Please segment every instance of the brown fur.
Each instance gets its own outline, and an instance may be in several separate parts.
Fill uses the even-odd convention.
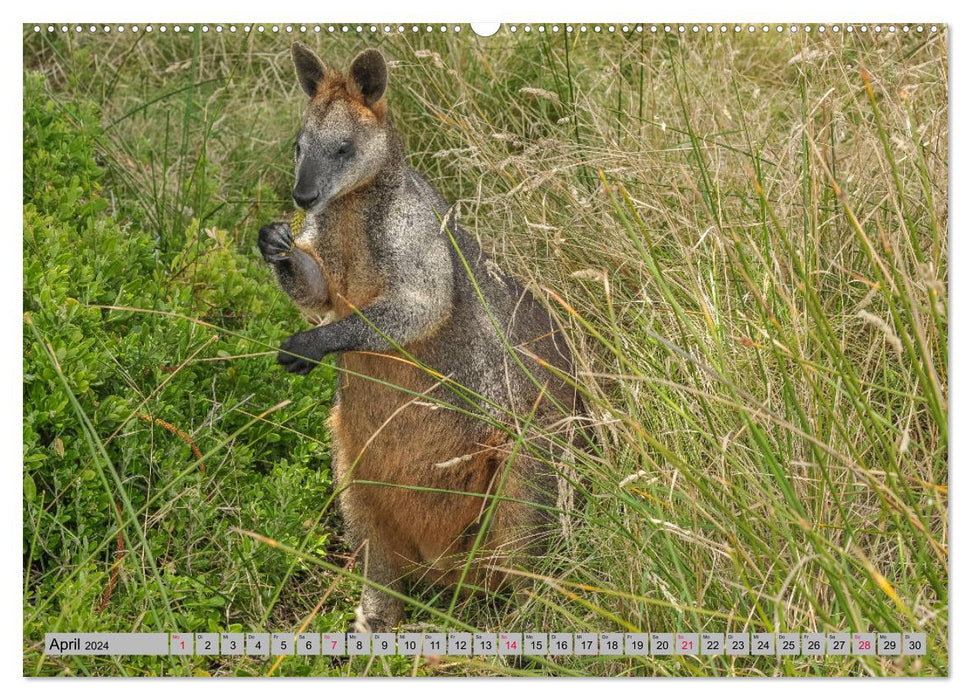
[[[360,91],[353,83],[349,84],[338,71],[328,70],[317,84],[317,91],[310,104],[310,110],[319,114],[323,113],[336,101],[342,101],[351,106],[358,118],[364,121],[383,121],[387,113],[387,107],[384,99],[369,107],[364,102]]]
[[[315,232],[311,229],[306,236],[297,237],[295,245],[309,254],[320,264],[321,271],[328,285],[329,298],[323,309],[307,310],[319,313],[323,312],[332,314],[332,321],[347,317],[357,309],[364,308],[382,292],[382,281],[377,273],[367,241],[363,220],[358,213],[362,204],[360,196],[352,193],[335,204],[331,216],[330,224],[325,231]],[[320,254],[321,249],[328,251],[326,264]]]
[[[402,574],[444,584],[457,582],[488,505],[486,495],[495,493],[503,468],[513,468],[505,462],[510,454],[507,433],[482,425],[473,427],[453,413],[422,400],[443,381],[397,353],[350,353],[342,355],[341,402],[332,409],[329,421],[333,442],[333,469],[340,493],[341,509],[351,528],[364,534],[371,546],[380,547]],[[496,525],[480,546],[480,556],[492,556],[507,543],[514,528],[504,527],[503,520],[522,521],[522,517],[507,515],[518,508],[514,501],[527,498],[514,477],[504,486],[503,497],[512,501],[497,508]],[[474,566],[465,582],[494,589],[505,583],[505,577]],[[387,485],[367,484],[359,482],[380,482]]]

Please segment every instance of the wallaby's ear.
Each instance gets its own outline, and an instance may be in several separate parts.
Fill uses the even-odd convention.
[[[292,46],[292,55],[299,83],[306,94],[311,97],[316,96],[317,86],[325,71],[324,65],[317,55],[307,46],[299,42],[294,42]]]
[[[370,107],[376,104],[384,94],[387,83],[387,66],[384,58],[378,50],[368,49],[359,54],[352,62],[349,72],[349,79],[359,92],[365,104]]]

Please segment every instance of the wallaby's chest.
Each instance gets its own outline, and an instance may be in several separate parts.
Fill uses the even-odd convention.
[[[371,245],[365,217],[360,213],[360,204],[352,200],[343,206],[327,212],[318,219],[305,225],[296,244],[313,255],[318,261],[326,279],[329,292],[329,304],[333,320],[338,320],[369,304],[381,293],[383,280],[375,265],[375,256]]]

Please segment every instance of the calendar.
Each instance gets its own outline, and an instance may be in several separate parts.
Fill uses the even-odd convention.
[[[178,633],[48,633],[44,640],[45,654],[52,656],[121,656],[134,655],[287,657],[329,656],[350,657],[370,656],[481,657],[510,656],[542,657],[553,656],[724,656],[728,657],[761,656],[921,656],[927,653],[926,633],[912,632],[808,633],[684,632],[671,633],[567,632],[540,633],[536,632],[364,633],[357,632],[293,633]]]

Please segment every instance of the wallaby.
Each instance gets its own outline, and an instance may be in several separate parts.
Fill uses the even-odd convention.
[[[560,524],[567,484],[558,461],[566,440],[549,436],[566,431],[580,409],[571,375],[574,362],[560,328],[531,294],[490,260],[475,239],[457,225],[444,197],[409,165],[384,100],[389,70],[380,52],[368,49],[353,59],[346,77],[326,67],[308,47],[296,42],[291,49],[300,86],[310,98],[296,141],[294,203],[308,213],[294,237],[288,224],[276,223],[260,228],[258,244],[281,286],[298,307],[321,324],[287,338],[277,359],[287,371],[307,375],[328,353],[338,353],[338,397],[331,412],[332,466],[341,510],[351,542],[365,551],[365,576],[384,590],[365,585],[361,604],[368,628],[379,631],[397,625],[403,617],[402,600],[387,591],[400,591],[404,579],[418,577],[446,584],[463,580],[474,587],[494,591],[507,578],[502,570],[523,563],[522,555],[541,553]]]

